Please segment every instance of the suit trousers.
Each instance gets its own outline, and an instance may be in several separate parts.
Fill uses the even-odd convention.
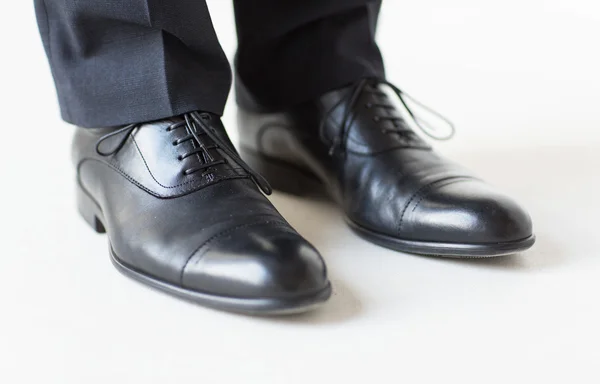
[[[84,127],[107,127],[161,119],[197,110],[222,114],[232,82],[231,68],[217,38],[206,2],[202,0],[34,0],[39,29],[55,83],[62,116],[68,122]],[[383,61],[375,40],[375,33],[382,0],[234,0],[238,47],[234,62],[235,79],[261,104],[275,109],[283,108],[312,99],[327,91],[352,83],[365,76],[385,78]]]

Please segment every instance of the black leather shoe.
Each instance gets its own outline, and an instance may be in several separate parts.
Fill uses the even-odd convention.
[[[210,307],[244,313],[275,314],[305,311],[328,299],[331,290],[324,263],[318,252],[289,225],[257,187],[269,194],[271,188],[266,181],[243,162],[233,148],[218,117],[205,113],[193,113],[156,122],[130,125],[119,129],[78,129],[74,139],[73,158],[77,168],[79,210],[83,217],[98,233],[108,232],[112,261],[121,272],[153,287]]]
[[[534,242],[530,217],[517,203],[494,189],[459,166],[440,157],[413,131],[393,104],[385,90],[386,85],[395,91],[417,125],[431,135],[430,125],[412,111],[407,100],[415,101],[389,83],[372,79],[364,79],[354,85],[326,93],[316,100],[281,111],[273,111],[261,105],[238,83],[240,150],[243,158],[270,181],[274,188],[301,196],[325,188],[345,212],[348,223],[359,235],[373,242],[396,250],[421,254],[455,257],[482,257],[509,254],[529,249]],[[422,108],[447,122],[440,115],[417,103]]]

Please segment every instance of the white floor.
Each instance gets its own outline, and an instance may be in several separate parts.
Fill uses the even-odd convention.
[[[73,172],[69,162],[70,128],[59,120],[51,80],[38,38],[30,2],[11,2],[10,28],[0,35],[3,51],[0,78],[3,112],[2,123],[0,229],[3,248],[0,264],[0,383],[264,383],[501,383],[542,382],[599,383],[600,302],[600,177],[599,55],[596,47],[600,29],[600,8],[591,1],[504,1],[501,6],[483,6],[479,0],[458,0],[451,6],[440,0],[420,2],[387,2],[381,22],[381,46],[386,55],[390,80],[453,118],[460,130],[455,140],[438,148],[518,198],[531,211],[539,243],[528,253],[490,260],[447,260],[395,253],[364,242],[350,232],[334,206],[275,193],[272,200],[293,225],[324,253],[336,291],[330,303],[314,313],[288,318],[251,318],[208,310],[156,293],[120,275],[109,262],[106,237],[94,234],[77,215],[73,203]],[[230,2],[211,0],[210,5],[227,53],[235,49]],[[229,105],[225,119],[233,129],[234,105]]]

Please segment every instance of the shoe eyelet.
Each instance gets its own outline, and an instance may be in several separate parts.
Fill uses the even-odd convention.
[[[173,141],[172,144],[173,146],[177,146],[179,144],[177,140]]]
[[[183,157],[184,156],[180,155],[176,158],[180,161],[183,161]]]
[[[373,107],[372,103],[366,103],[365,106],[367,109],[371,109]]]
[[[378,122],[381,120],[380,117],[376,116],[374,118],[373,116],[373,121]]]

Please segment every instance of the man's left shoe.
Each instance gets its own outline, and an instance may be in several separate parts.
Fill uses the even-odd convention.
[[[359,235],[377,244],[404,252],[452,257],[487,257],[516,253],[530,248],[535,242],[530,216],[515,202],[457,165],[439,156],[413,131],[393,104],[385,91],[386,85],[394,90],[418,126],[431,136],[427,123],[409,109],[408,96],[388,82],[367,78],[347,87],[329,92],[314,100],[285,110],[274,111],[262,106],[238,83],[240,151],[246,161],[265,176],[276,189],[299,195],[309,194],[324,189],[332,196],[344,212],[348,223]],[[441,119],[436,113],[417,103]]]

